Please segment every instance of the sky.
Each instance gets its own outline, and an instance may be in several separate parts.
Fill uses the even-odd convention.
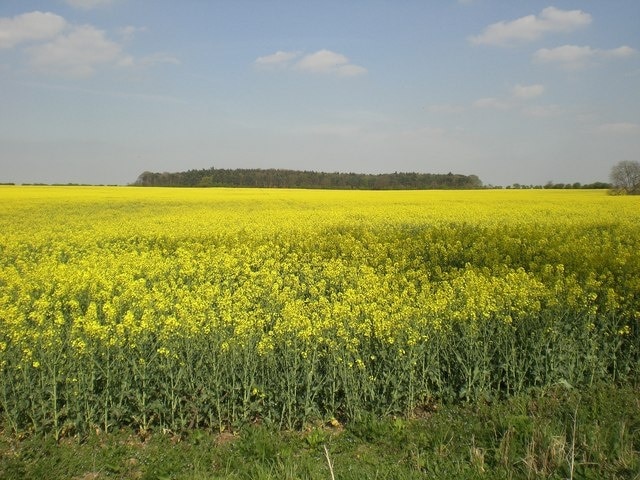
[[[622,160],[640,160],[640,1],[636,0],[336,0],[171,0],[0,0],[0,182],[130,184],[144,171],[169,172],[208,168],[271,168],[360,173],[410,172],[475,174],[487,185],[533,184],[608,181],[611,166]]]

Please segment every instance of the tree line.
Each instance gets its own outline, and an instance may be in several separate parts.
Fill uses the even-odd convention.
[[[305,171],[282,169],[217,169],[212,167],[208,169],[195,169],[182,172],[164,173],[144,171],[133,184],[139,186],[208,187],[290,188],[386,190],[403,189],[467,189],[482,188],[482,182],[476,175],[419,173],[385,173],[377,174]]]

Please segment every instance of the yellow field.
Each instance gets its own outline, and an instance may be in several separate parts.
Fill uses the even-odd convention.
[[[0,209],[3,231],[29,235],[34,232],[55,231],[54,223],[80,229],[67,235],[100,228],[101,233],[113,234],[127,230],[166,234],[167,224],[176,235],[204,235],[221,232],[216,222],[229,222],[223,229],[235,231],[246,227],[263,231],[275,228],[275,222],[294,222],[285,228],[359,223],[363,221],[388,224],[415,224],[453,222],[492,223],[532,222],[536,223],[563,222],[596,223],[626,221],[638,221],[640,203],[637,197],[629,196],[611,197],[601,190],[483,190],[461,191],[350,191],[253,189],[185,189],[118,187],[66,187],[30,186],[26,187],[0,186]],[[31,225],[25,229],[22,219]]]
[[[484,395],[509,394],[563,380],[577,385],[597,381],[627,381],[638,373],[640,336],[640,198],[580,190],[362,191],[222,189],[170,189],[122,187],[22,187],[0,186],[0,353],[3,423],[14,431],[52,431],[57,435],[99,427],[105,430],[121,425],[183,429],[194,425],[220,428],[260,416],[291,427],[318,417],[354,417],[362,412],[405,413],[433,398],[468,399]]]

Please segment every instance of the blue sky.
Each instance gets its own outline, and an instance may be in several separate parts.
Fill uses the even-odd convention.
[[[142,171],[178,171],[196,168],[277,168],[374,173],[401,171],[476,174],[488,185],[607,181],[611,167],[620,160],[640,160],[640,4],[637,0],[529,1],[498,0],[380,1],[374,0],[324,1],[0,0],[0,182],[35,182],[132,183]]]

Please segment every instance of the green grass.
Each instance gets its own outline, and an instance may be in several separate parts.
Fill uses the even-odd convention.
[[[367,416],[346,425],[310,425],[301,431],[282,431],[268,424],[249,424],[237,431],[220,434],[199,430],[180,436],[168,431],[143,434],[125,430],[106,435],[98,432],[85,437],[68,438],[57,442],[51,437],[36,436],[19,439],[0,435],[0,479],[69,479],[86,480],[109,479],[332,479],[324,448],[329,452],[336,480],[397,479],[519,479],[597,479],[640,479],[640,392],[638,388],[601,385],[582,391],[564,386],[502,401],[452,405],[433,405],[416,412],[416,418],[385,418]]]

